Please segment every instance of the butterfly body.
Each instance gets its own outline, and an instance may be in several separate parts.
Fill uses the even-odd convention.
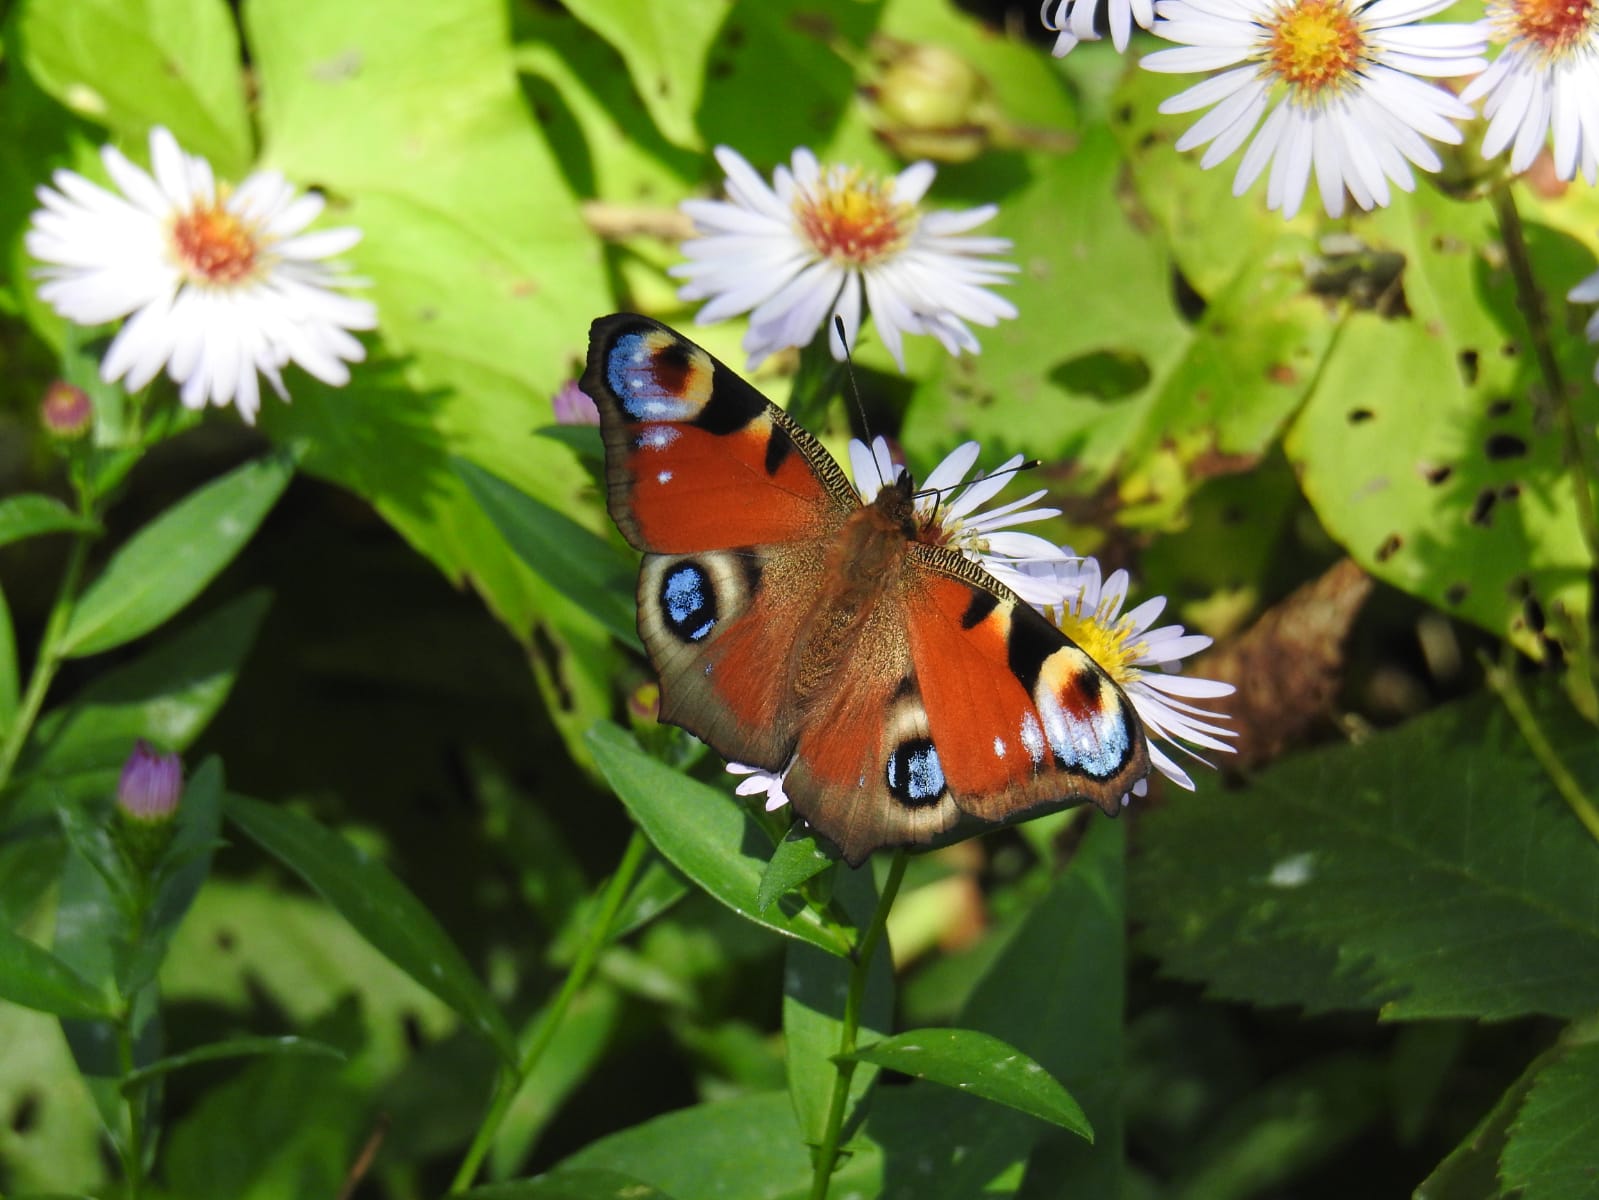
[[[864,505],[826,449],[740,377],[674,331],[647,318],[622,313],[595,321],[583,387],[600,408],[610,513],[625,537],[644,553],[638,586],[639,632],[662,684],[662,719],[685,728],[728,758],[778,773],[797,812],[857,865],[879,846],[932,843],[958,834],[970,823],[1000,823],[1089,799],[1114,814],[1127,790],[1149,771],[1143,730],[1124,693],[1082,650],[969,559],[923,533],[909,475],[890,480]]]

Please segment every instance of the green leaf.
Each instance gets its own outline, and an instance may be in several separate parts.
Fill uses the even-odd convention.
[[[820,1145],[824,1135],[837,1071],[833,1058],[841,1044],[842,1020],[853,967],[852,961],[822,952],[805,942],[790,943],[784,967],[782,1022],[788,1086],[801,1136],[810,1145]],[[892,957],[887,944],[880,944],[871,965],[860,1015],[861,1035],[882,1038],[892,1032],[895,986]],[[843,870],[838,875],[832,901],[843,908],[858,931],[869,925],[878,901],[870,870]],[[863,1104],[879,1073],[867,1064],[853,1072],[845,1116],[846,1137],[855,1128]]]
[[[798,890],[800,886],[839,861],[836,854],[825,848],[808,825],[796,822],[778,845],[762,874],[756,897],[756,908],[763,913],[780,897]]]
[[[221,706],[250,647],[271,599],[264,591],[248,592],[163,639],[139,658],[100,675],[74,699],[46,714],[34,729],[20,762],[16,813],[52,811],[61,802],[109,796],[136,739],[143,737],[165,750],[181,751],[192,743]]]
[[[502,1015],[436,919],[388,869],[353,844],[298,813],[231,794],[223,804],[229,820],[323,896],[357,931],[396,965],[454,1009],[469,1024],[488,1037],[508,1062],[516,1060],[516,1046]]]
[[[59,532],[93,533],[98,531],[98,524],[77,514],[53,497],[39,494],[23,494],[10,497],[0,502],[0,546],[43,534]]]
[[[471,1200],[673,1200],[668,1194],[638,1180],[615,1171],[599,1169],[559,1170],[530,1180],[484,1185],[461,1194]]]
[[[123,1091],[127,1093],[151,1079],[194,1065],[233,1058],[278,1055],[304,1055],[326,1057],[343,1062],[348,1058],[344,1051],[315,1039],[287,1035],[278,1037],[237,1037],[207,1044],[185,1053],[162,1058],[124,1077],[121,1083]]]
[[[35,1010],[65,1017],[87,1019],[111,1017],[113,1008],[106,995],[54,955],[4,925],[0,925],[0,999]]]
[[[294,474],[293,462],[285,455],[273,455],[247,464],[214,481],[177,503],[140,531],[118,551],[79,600],[61,642],[67,657],[85,656],[115,647],[155,628],[194,598],[243,548]]]
[[[76,114],[105,125],[131,139],[143,137],[150,125],[165,124],[188,151],[206,156],[223,176],[238,180],[252,157],[237,34],[232,13],[224,0],[76,0],[69,4],[32,0],[21,8],[19,56],[39,85]]]
[[[1579,1200],[1593,1196],[1599,1173],[1599,1111],[1593,1100],[1599,1093],[1599,1041],[1571,1047],[1534,1077],[1525,1100],[1510,1129],[1501,1164],[1503,1183],[1525,1200]]]
[[[1077,1101],[1041,1065],[1003,1041],[972,1029],[918,1029],[859,1047],[853,1055],[843,1056],[965,1091],[1066,1128],[1092,1142],[1094,1133]]]
[[[1354,745],[1308,753],[1267,770],[1245,789],[1206,793],[1146,815],[1136,881],[1149,942],[1171,973],[1207,982],[1212,992],[1265,1004],[1297,1003],[1313,1010],[1381,1006],[1384,1017],[1402,1019],[1468,1016],[1497,1020],[1533,1012],[1576,1017],[1591,1010],[1599,988],[1599,915],[1592,903],[1592,881],[1599,876],[1599,845],[1581,829],[1492,697],[1481,694]],[[1592,795],[1599,776],[1599,740],[1562,699],[1547,692],[1531,698],[1546,736]]]
[[[750,921],[784,935],[806,941],[834,955],[848,955],[849,939],[807,906],[796,904],[762,913],[755,899],[772,840],[732,796],[699,783],[640,751],[630,737],[614,725],[598,723],[587,739],[607,780],[661,853],[708,894]]]
[[[694,123],[706,75],[707,59],[733,7],[731,0],[682,0],[668,9],[637,5],[627,0],[569,0],[568,10],[621,52],[636,91],[661,134],[674,144],[691,150],[703,145]]]
[[[611,633],[630,646],[640,650],[634,604],[636,565],[607,542],[567,517],[472,462],[458,458],[452,461],[452,468],[507,542],[522,560],[575,603],[595,616]]]
[[[1415,1190],[1413,1200],[1498,1200],[1502,1193],[1499,1166],[1511,1126],[1537,1074],[1556,1056],[1558,1046],[1538,1056],[1500,1096],[1471,1132],[1450,1152]]]
[[[1565,460],[1561,428],[1536,399],[1545,389],[1509,272],[1503,265],[1502,233],[1489,203],[1463,204],[1433,188],[1423,190],[1373,214],[1362,235],[1402,254],[1408,317],[1388,320],[1368,312],[1352,313],[1285,445],[1303,489],[1325,528],[1368,573],[1543,657],[1542,635],[1564,642],[1568,660],[1576,657],[1568,632],[1543,621],[1562,611],[1579,626],[1588,613],[1590,556],[1578,520],[1578,496]],[[1527,230],[1533,272],[1549,299],[1565,294],[1591,267],[1591,253],[1574,239],[1530,223]],[[1591,374],[1593,355],[1576,324],[1554,319],[1546,324],[1564,378],[1578,381]],[[1571,390],[1572,417],[1582,429],[1599,422],[1599,389],[1584,387]]]
[[[736,1197],[740,1200],[802,1200],[811,1193],[810,1153],[796,1137],[788,1097],[782,1092],[748,1094],[727,1102],[699,1105],[651,1119],[592,1143],[559,1164],[559,1170],[597,1169],[622,1172],[677,1197]],[[882,1195],[884,1163],[878,1148],[861,1142],[833,1176],[831,1196]],[[729,1177],[729,1164],[737,1164],[736,1177]]]

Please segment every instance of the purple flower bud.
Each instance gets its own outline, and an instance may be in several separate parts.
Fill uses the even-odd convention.
[[[563,425],[599,425],[599,413],[594,401],[581,389],[576,381],[568,381],[553,397],[552,404],[556,421]]]
[[[84,390],[58,379],[48,387],[41,403],[40,416],[43,426],[51,435],[64,440],[74,440],[86,433],[92,424],[93,413],[91,401]]]
[[[146,824],[164,824],[173,818],[181,798],[183,785],[181,760],[177,754],[159,754],[144,739],[139,739],[123,768],[116,791],[116,805],[127,818]]]

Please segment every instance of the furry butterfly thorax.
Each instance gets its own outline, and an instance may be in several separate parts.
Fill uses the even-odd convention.
[[[835,460],[819,442],[742,378],[682,335],[647,317],[620,313],[594,321],[582,387],[600,409],[609,513],[626,539],[643,553],[637,591],[639,633],[661,684],[661,719],[690,731],[726,758],[779,774],[796,812],[856,866],[882,846],[940,844],[978,830],[1090,800],[1112,816],[1150,766],[1145,733],[1124,691],[1087,653],[976,563],[923,530],[910,474],[902,471],[864,505]]]

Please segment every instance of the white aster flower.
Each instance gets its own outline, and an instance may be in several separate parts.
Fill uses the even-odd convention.
[[[1063,599],[1043,607],[1046,614],[1122,687],[1148,732],[1151,763],[1166,777],[1187,790],[1194,790],[1193,780],[1154,740],[1160,738],[1202,762],[1191,746],[1231,753],[1234,747],[1218,739],[1235,737],[1235,732],[1215,723],[1221,716],[1189,702],[1231,695],[1236,689],[1229,683],[1174,674],[1182,660],[1205,649],[1213,642],[1209,636],[1186,633],[1180,624],[1150,628],[1166,606],[1165,597],[1155,597],[1124,614],[1120,611],[1127,598],[1129,575],[1119,569],[1103,580],[1098,560],[1083,556],[1055,566],[1036,564],[1027,569],[1049,579]],[[1132,793],[1143,796],[1147,789],[1142,779]]]
[[[352,227],[302,233],[324,208],[317,194],[301,195],[276,171],[256,171],[235,189],[216,181],[207,160],[185,153],[166,129],[150,131],[151,174],[139,168],[111,145],[100,152],[116,191],[99,186],[70,170],[56,170],[52,186],[36,190],[42,208],[32,215],[25,242],[28,253],[42,264],[40,294],[60,315],[85,326],[127,318],[100,365],[102,378],[138,392],[164,367],[189,408],[233,404],[248,423],[259,409],[258,371],[285,401],[281,369],[292,361],[326,384],[342,385],[350,379],[347,363],[364,359],[363,345],[348,331],[375,327],[375,307],[334,290],[359,284],[329,260],[353,247],[361,235]]]
[[[1470,83],[1460,98],[1469,103],[1485,97],[1484,114],[1490,121],[1481,152],[1489,159],[1511,147],[1511,170],[1520,173],[1531,165],[1553,130],[1554,164],[1558,178],[1570,181],[1580,171],[1589,184],[1599,183],[1599,0],[1490,0],[1482,29],[1507,45],[1484,73]]]
[[[1044,0],[1041,11],[1042,22],[1046,28],[1058,34],[1052,53],[1057,57],[1064,57],[1082,41],[1099,39],[1094,23],[1100,0]],[[1133,23],[1147,31],[1154,21],[1154,0],[1107,0],[1106,15],[1114,46],[1118,53],[1126,52]]]
[[[1025,460],[1018,454],[992,472],[963,483],[980,454],[979,443],[967,442],[953,450],[917,487],[915,502],[919,541],[953,547],[985,569],[1029,604],[1046,603],[1060,595],[1039,577],[1022,569],[1028,563],[1063,563],[1071,555],[1043,537],[1007,528],[1058,516],[1059,508],[1028,508],[1047,493],[1042,489],[985,512],[976,511],[1004,488]],[[870,447],[852,438],[848,450],[852,476],[863,501],[869,504],[885,485],[893,483],[902,469],[893,459],[885,440],[879,436]]]
[[[778,774],[741,763],[731,762],[725,766],[728,773],[745,777],[735,789],[736,795],[747,796],[765,793],[766,798],[764,802],[765,811],[772,812],[789,804],[789,799],[783,789],[788,767]]]
[[[1568,294],[1568,301],[1575,303],[1599,303],[1599,272],[1595,272],[1576,285]],[[1586,326],[1586,336],[1590,343],[1599,342],[1599,309],[1591,316]],[[1595,381],[1599,383],[1599,364],[1595,364]]]
[[[1158,0],[1155,34],[1185,45],[1144,56],[1141,66],[1160,72],[1224,71],[1163,102],[1163,114],[1211,109],[1176,142],[1179,151],[1209,145],[1200,163],[1209,169],[1232,155],[1250,137],[1274,100],[1278,101],[1245,151],[1234,182],[1234,195],[1242,195],[1270,164],[1267,205],[1289,217],[1299,210],[1313,170],[1327,215],[1343,214],[1346,189],[1363,210],[1390,203],[1390,182],[1407,192],[1415,188],[1410,164],[1436,172],[1442,163],[1427,139],[1458,145],[1463,135],[1453,122],[1473,116],[1471,108],[1445,89],[1417,78],[1465,76],[1483,69],[1487,37],[1476,24],[1415,24],[1451,6],[1450,0]]]
[[[750,311],[750,329],[743,342],[752,369],[776,350],[809,344],[826,321],[833,357],[842,361],[846,351],[831,318],[842,318],[847,341],[853,345],[861,321],[863,296],[883,343],[903,371],[903,333],[934,335],[952,355],[981,349],[967,322],[988,326],[1017,314],[1013,305],[987,290],[1017,267],[985,256],[1009,251],[1008,238],[963,236],[995,215],[993,204],[962,211],[926,212],[919,205],[936,174],[932,164],[920,161],[886,182],[837,164],[824,169],[808,149],[795,149],[791,168],[778,166],[770,187],[745,159],[728,147],[717,147],[716,158],[726,173],[727,201],[689,200],[681,205],[700,233],[681,247],[689,261],[671,268],[671,274],[687,281],[678,292],[682,300],[707,300],[695,319],[704,325]]]

